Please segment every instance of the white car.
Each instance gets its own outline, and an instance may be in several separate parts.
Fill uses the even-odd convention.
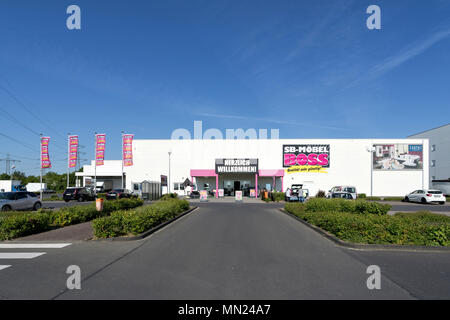
[[[445,204],[446,200],[446,197],[444,196],[442,191],[438,190],[417,190],[405,196],[404,201],[407,202],[433,203]]]

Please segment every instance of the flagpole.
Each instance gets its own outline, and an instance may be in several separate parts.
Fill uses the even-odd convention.
[[[40,137],[40,199],[41,203],[43,201],[42,194],[42,162],[42,138],[43,134],[41,132]]]
[[[122,167],[121,182],[122,180],[121,184],[121,188],[124,188],[124,175],[123,168],[124,164],[123,166],[124,161],[123,154],[124,151],[123,146],[124,142],[123,141],[124,135],[124,131],[120,132],[122,133]]]
[[[94,186],[94,192],[97,193],[96,184],[96,168],[97,164],[96,160],[97,146],[97,132],[95,132],[95,151],[94,155],[95,169]]]
[[[67,188],[69,188],[69,172],[70,168],[69,170],[70,158],[70,133],[68,133],[67,150]]]

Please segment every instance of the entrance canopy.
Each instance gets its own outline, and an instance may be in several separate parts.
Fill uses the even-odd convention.
[[[248,173],[249,175],[254,176],[255,186],[255,197],[258,197],[258,177],[273,177],[273,185],[275,185],[275,178],[281,178],[281,190],[283,190],[283,180],[285,172],[283,169],[269,169],[261,170],[261,169],[256,171],[256,173],[252,174]],[[190,172],[191,179],[193,182],[193,178],[204,177],[215,178],[216,182],[216,192],[215,196],[218,197],[219,181],[219,176],[224,178],[228,176],[232,175],[232,173],[216,173],[216,169],[191,169]]]

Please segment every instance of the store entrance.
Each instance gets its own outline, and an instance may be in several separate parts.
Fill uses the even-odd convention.
[[[240,191],[241,189],[241,185],[240,181],[234,181],[234,192],[236,191]],[[235,193],[234,194],[235,196]]]

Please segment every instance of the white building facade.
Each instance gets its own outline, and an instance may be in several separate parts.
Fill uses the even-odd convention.
[[[162,175],[168,177],[169,191],[183,194],[182,185],[188,178],[194,185],[194,189],[209,191],[217,196],[222,193],[233,196],[235,190],[243,190],[244,195],[256,196],[261,189],[284,191],[293,184],[303,184],[313,196],[320,190],[327,191],[336,186],[344,185],[356,187],[358,193],[364,193],[369,196],[402,196],[414,190],[428,188],[429,182],[429,147],[427,139],[291,139],[195,140],[149,140],[135,139],[133,143],[133,166],[124,168],[126,189],[132,189],[134,183],[145,181],[160,181]],[[122,170],[120,161],[112,163],[105,161],[104,172],[120,179]],[[85,166],[83,177],[92,177],[92,166]],[[102,179],[101,169],[97,168],[97,178]],[[114,166],[114,174],[106,166]]]
[[[430,187],[442,190],[445,194],[450,195],[450,123],[442,126],[419,133],[409,136],[412,139],[429,139],[429,179]]]

